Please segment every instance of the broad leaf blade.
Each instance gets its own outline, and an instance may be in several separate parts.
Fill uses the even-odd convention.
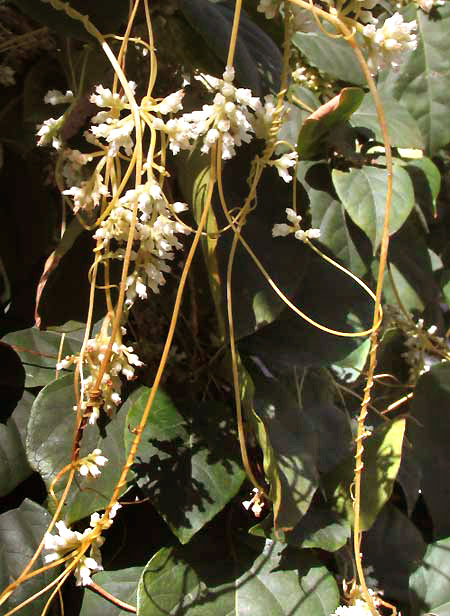
[[[167,395],[158,390],[153,407],[150,421],[146,424],[133,468],[138,484],[149,497],[152,503],[181,542],[186,543],[234,497],[243,482],[244,474],[239,464],[239,452],[229,409],[220,403],[197,404],[189,409],[186,405],[177,408]],[[125,441],[128,452],[134,437],[132,431],[140,421],[150,390],[146,387],[140,396],[134,398],[126,420]]]
[[[345,209],[355,223],[363,230],[370,240],[375,254],[381,242],[383,229],[387,189],[387,170],[375,167],[365,166],[360,169],[354,168],[347,172],[343,172],[336,169],[332,172],[333,183],[337,193],[343,204]],[[411,181],[406,171],[395,164],[393,171],[393,189],[389,233],[391,235],[398,231],[406,220],[414,207],[414,193]]]
[[[418,48],[407,55],[398,72],[386,71],[383,76],[385,81],[381,85],[381,90],[390,94],[406,107],[418,123],[426,145],[427,152],[431,155],[450,142],[450,124],[448,120],[450,112],[450,100],[448,94],[450,87],[450,55],[448,51],[448,33],[450,29],[450,4],[446,1],[443,6],[436,7],[432,14],[428,15],[417,7],[415,11],[412,4],[406,8],[406,20],[416,19],[418,25],[417,32]]]
[[[19,508],[8,511],[0,516],[0,584],[3,591],[9,583],[18,578],[18,577],[30,560],[38,546],[51,520],[51,515],[42,507],[30,500],[25,499]],[[20,605],[23,601],[42,589],[56,578],[60,568],[53,568],[38,576],[32,578],[19,586],[3,605],[4,613]],[[24,616],[35,616],[41,612],[48,598],[48,594],[44,594],[22,609],[20,613]],[[39,568],[45,565],[42,553],[37,560],[35,567]]]
[[[136,606],[137,600],[137,591],[139,580],[144,567],[131,567],[112,571],[105,571],[95,574],[94,581],[114,597],[132,606]],[[101,596],[86,588],[79,616],[98,616],[106,613],[110,616],[125,616],[131,612],[126,611],[106,600]]]
[[[27,456],[31,466],[40,473],[48,488],[58,472],[70,462],[75,426],[73,375],[68,375],[48,384],[37,396],[31,412],[26,443]],[[69,524],[105,507],[109,500],[109,496],[119,478],[121,469],[125,461],[123,443],[123,430],[128,401],[121,407],[119,412],[104,429],[100,430],[98,425],[87,425],[84,431],[80,458],[99,447],[108,461],[97,478],[77,476],[77,481],[72,485],[63,514],[65,521]],[[65,486],[65,476],[55,487],[56,496]],[[57,412],[57,421],[54,420]]]
[[[361,530],[368,530],[376,519],[379,512],[391,496],[395,479],[399,470],[405,427],[405,419],[400,419],[380,427],[368,438],[364,442],[364,468],[362,473],[361,496]],[[355,459],[352,454],[345,462],[326,478],[326,490],[331,502],[338,513],[346,516],[349,521],[353,521],[353,501],[351,497],[350,489],[354,476]]]
[[[329,616],[337,606],[339,599],[337,585],[326,568],[306,551],[292,555],[282,551],[279,544],[268,542],[266,548],[259,555],[251,552],[242,545],[236,545],[235,560],[218,556],[214,550],[203,545],[198,547],[196,553],[163,548],[147,564],[139,584],[138,595],[138,616],[165,616],[170,613],[181,613],[185,616],[242,616],[249,614],[257,616]]]
[[[410,585],[414,616],[420,616],[431,614],[438,616],[448,616],[450,612],[450,537],[429,545],[419,567],[411,576],[410,581]]]

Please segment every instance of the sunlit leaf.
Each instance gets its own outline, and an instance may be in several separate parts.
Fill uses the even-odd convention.
[[[411,576],[410,581],[410,585],[414,616],[448,616],[450,612],[450,538],[446,538],[429,545],[424,556],[416,570]]]
[[[378,167],[365,166],[359,169],[354,168],[347,172],[334,169],[332,175],[334,187],[347,212],[355,223],[365,232],[372,244],[374,254],[381,243],[385,211],[387,188],[387,177],[386,170]],[[393,175],[393,187],[391,213],[389,227],[390,236],[399,230],[410,214],[414,205],[414,195],[412,183],[406,171],[394,164]]]
[[[390,94],[406,107],[415,119],[422,133],[428,154],[433,155],[440,148],[448,144],[450,140],[450,125],[448,121],[450,110],[450,100],[448,96],[450,85],[450,55],[448,51],[448,34],[450,27],[450,6],[447,2],[442,6],[436,7],[434,11],[428,15],[412,2],[405,12],[407,21],[415,19],[418,25],[417,32],[418,45],[416,50],[409,53],[401,63],[398,71],[387,70],[381,77],[381,91]]]
[[[32,408],[28,429],[26,444],[27,457],[33,469],[40,473],[48,488],[58,472],[70,463],[75,429],[74,395],[73,376],[68,375],[48,384],[37,396]],[[108,458],[108,463],[101,469],[101,473],[97,478],[83,477],[78,473],[67,500],[67,504],[63,510],[63,517],[69,524],[105,507],[109,501],[110,495],[118,480],[124,461],[123,432],[128,403],[127,400],[118,413],[106,426],[101,428],[96,424],[86,426],[83,435],[80,457],[85,456],[97,448],[101,449],[104,456]],[[56,497],[64,487],[67,475],[55,486]]]
[[[160,391],[156,395],[150,421],[146,424],[133,469],[138,484],[181,542],[185,543],[220,511],[238,491],[245,476],[240,466],[238,445],[229,408],[219,403],[187,404],[175,405],[166,394]],[[128,451],[134,438],[133,431],[142,415],[150,390],[146,387],[133,401],[126,420],[125,440]]]
[[[265,549],[259,554],[251,551],[241,544],[235,545],[234,558],[219,556],[214,545],[198,544],[196,551],[189,551],[163,548],[148,563],[141,577],[138,592],[138,616],[162,616],[171,613],[181,613],[186,616],[243,616],[249,614],[256,616],[326,616],[334,611],[340,599],[336,583],[326,568],[307,551],[290,553],[279,544],[268,542]]]
[[[370,528],[376,519],[378,514],[391,495],[395,479],[400,465],[405,427],[405,419],[400,419],[393,422],[380,426],[371,436],[364,440],[364,468],[362,473],[361,494],[361,514],[360,518],[361,530],[366,530]],[[326,491],[337,512],[341,514],[345,514],[348,520],[353,521],[353,501],[351,497],[350,487],[354,477],[355,460],[353,454],[326,478]]]

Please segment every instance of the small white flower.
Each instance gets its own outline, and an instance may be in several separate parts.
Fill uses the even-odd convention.
[[[339,606],[336,610],[331,616],[371,616],[371,612],[369,607],[366,602],[356,598],[355,604],[346,606]]]
[[[43,101],[47,104],[55,105],[67,103],[74,101],[74,95],[71,90],[67,90],[65,94],[57,90],[49,90],[46,94]]]
[[[301,229],[300,225],[302,217],[295,212],[292,208],[286,208],[287,221],[291,224],[281,223],[275,224],[272,229],[272,237],[286,236],[292,233],[294,233],[295,238],[301,241],[307,241],[310,239],[316,239],[320,237],[320,229],[315,229],[311,228],[306,230]]]
[[[278,173],[283,180],[288,183],[292,181],[292,176],[288,173],[288,169],[295,166],[298,160],[298,156],[296,152],[290,152],[284,154],[278,159],[274,161],[270,161],[271,165],[276,167]]]
[[[99,466],[104,466],[109,460],[100,453],[102,453],[100,449],[95,449],[91,454],[80,460],[79,472],[83,476],[91,475],[94,478],[101,474]]]
[[[410,22],[404,22],[403,16],[397,12],[385,21],[381,28],[377,29],[374,24],[369,24],[364,27],[363,32],[364,36],[368,39],[369,49],[369,66],[374,73],[386,66],[392,66],[395,70],[400,64],[405,52],[415,50],[418,44],[415,32],[418,23],[414,20]]]
[[[277,15],[280,2],[280,0],[260,0],[257,7],[257,11],[263,13],[267,19],[272,19]]]
[[[60,116],[58,119],[50,118],[43,123],[39,128],[37,135],[40,139],[38,141],[37,146],[43,146],[52,143],[52,145],[55,149],[59,149],[61,146],[61,142],[58,136],[59,131],[63,124],[64,116]]]

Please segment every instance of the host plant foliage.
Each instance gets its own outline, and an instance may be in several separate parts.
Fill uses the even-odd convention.
[[[228,0],[112,1],[13,0],[1,3],[2,184],[5,193],[1,261],[5,379],[0,444],[1,613],[94,615],[104,613],[210,615],[337,616],[446,614],[450,608],[448,451],[450,390],[450,264],[448,212],[450,121],[450,4],[442,0]]]

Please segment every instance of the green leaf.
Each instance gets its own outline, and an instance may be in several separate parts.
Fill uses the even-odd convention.
[[[332,173],[333,183],[337,193],[342,202],[345,209],[352,219],[365,233],[370,240],[375,254],[381,242],[383,229],[387,189],[387,175],[385,169],[375,167],[365,166],[360,169],[354,168],[347,172],[334,169]],[[393,183],[392,206],[389,227],[389,234],[391,235],[398,231],[406,220],[414,207],[414,193],[412,183],[407,172],[398,165],[394,165],[393,172]]]
[[[34,398],[35,397],[25,391],[22,397],[12,415],[8,420],[5,425],[0,424],[0,497],[9,493],[18,485],[32,473],[25,452],[25,443],[26,425]]]
[[[61,334],[50,331],[42,331],[34,327],[17,331],[6,335],[2,341],[10,345],[18,354],[24,367],[26,376],[25,387],[35,387],[45,385],[55,379],[56,365],[59,355],[61,358],[78,353],[81,347],[84,331],[67,334],[63,338]],[[64,370],[59,374],[64,374]]]
[[[146,424],[133,469],[138,484],[181,542],[186,543],[236,495],[245,477],[240,465],[239,451],[230,410],[221,403],[198,403],[190,407],[185,403],[176,407],[165,393],[158,391],[154,402],[150,421]],[[134,437],[132,431],[139,423],[151,389],[144,388],[139,396],[134,397],[126,420],[125,441],[128,452]]]
[[[272,377],[266,377],[254,362],[246,362],[254,385],[254,398],[253,402],[258,438],[263,451],[265,473],[270,485],[270,496],[273,502],[274,514],[276,528],[283,530],[292,529],[308,510],[318,485],[318,470],[316,464],[318,453],[318,437],[308,416],[299,408],[298,403],[283,387],[279,380]]]
[[[450,612],[450,537],[441,540],[429,545],[419,567],[411,576],[410,581],[410,586],[413,609],[413,616],[433,615],[438,616],[448,616]]]
[[[298,143],[297,150],[300,158],[307,161],[322,152],[327,137],[340,125],[347,121],[360,105],[364,97],[364,90],[354,87],[344,88],[337,97],[335,97],[314,111],[304,122],[299,132],[297,143]]]
[[[414,569],[424,554],[426,546],[420,532],[410,519],[395,507],[388,503],[381,510],[375,522],[368,532],[363,534],[362,549],[365,566],[373,566],[373,576],[378,582],[378,587],[383,590],[385,595],[396,603],[401,602],[405,604],[409,603],[408,583],[410,574]],[[385,552],[389,545],[389,557]]]
[[[137,600],[137,591],[139,580],[143,571],[143,566],[139,567],[133,567],[111,571],[104,571],[95,574],[94,582],[100,586],[113,596],[129,605],[136,606]],[[108,616],[125,616],[131,612],[123,610],[87,588],[85,591],[79,616],[98,616],[107,612]]]
[[[388,130],[390,145],[402,148],[424,148],[423,138],[416,122],[407,109],[401,106],[397,100],[391,96],[387,94],[380,96]],[[377,141],[382,142],[383,138],[378,119],[374,102],[371,95],[367,94],[359,107],[351,117],[350,122],[354,127],[361,127],[370,129],[374,134]]]
[[[32,0],[13,0],[20,10],[37,22],[47,26],[63,37],[69,37],[84,41],[91,42],[93,38],[79,21],[69,17],[66,13],[41,2],[37,3]],[[84,0],[70,0],[70,6],[80,11],[83,16],[87,15],[95,26],[104,34],[117,32],[122,24],[127,21],[128,9],[121,0],[98,0],[87,8]]]
[[[398,304],[397,297],[393,284],[405,309],[411,313],[418,312],[422,313],[426,308],[430,309],[433,305],[438,306],[440,295],[439,288],[434,279],[431,260],[424,234],[411,219],[403,227],[391,240],[389,250],[389,265],[390,275],[386,274],[383,287],[383,293],[386,302],[394,306]],[[374,263],[374,272],[376,277],[378,270],[378,265]]]
[[[359,85],[365,85],[366,81],[365,77],[353,51],[349,44],[341,38],[339,39],[334,39],[320,32],[305,32],[307,33],[296,32],[292,39],[293,45],[297,47],[306,57],[309,64],[344,82]]]
[[[251,89],[254,95],[258,96],[271,90],[278,91],[281,68],[281,55],[277,47],[270,37],[249,18],[243,10],[239,24],[239,33],[234,61],[237,81],[242,85]],[[207,0],[182,0],[180,8],[188,22],[200,35],[208,46],[225,65],[227,59],[229,42],[232,28],[234,13],[234,8],[223,4],[213,4]]]
[[[290,553],[280,550],[281,545],[268,541],[261,555],[257,555],[240,544],[236,544],[235,559],[220,557],[216,551],[204,544],[198,546],[196,552],[165,548],[159,551],[147,564],[139,584],[138,593],[138,616],[164,616],[177,613],[186,616],[243,616],[249,614],[256,616],[327,616],[334,611],[339,601],[339,593],[336,583],[326,568],[308,551]]]
[[[9,583],[17,579],[35,552],[51,520],[51,515],[43,508],[32,501],[25,499],[19,508],[8,511],[0,516],[0,585],[3,591]],[[56,567],[30,579],[19,586],[3,605],[4,613],[20,605],[23,601],[42,589],[56,578],[60,570]],[[19,611],[24,616],[34,616],[41,613],[49,596],[45,593]],[[37,560],[34,568],[39,568],[45,565],[42,553]]]
[[[399,469],[405,428],[405,420],[401,419],[381,426],[364,441],[364,452],[363,456],[364,468],[362,473],[361,494],[361,531],[368,530],[372,525],[381,509],[391,496],[393,485]],[[350,492],[350,487],[353,481],[355,463],[354,456],[352,455],[332,473],[325,480],[327,494],[336,511],[341,515],[345,515],[349,521],[353,522],[353,502]]]
[[[448,480],[450,472],[450,462],[448,454],[448,444],[450,436],[449,424],[446,420],[445,410],[450,406],[450,363],[446,362],[432,367],[430,371],[420,377],[415,390],[410,412],[413,419],[408,425],[407,437],[413,449],[415,458],[420,465],[422,472],[421,490],[432,518],[435,538],[447,537],[450,533],[450,520],[448,514],[450,507],[450,486]]]
[[[415,119],[422,133],[428,154],[432,155],[450,142],[450,126],[448,119],[450,112],[450,100],[448,94],[450,87],[450,55],[448,51],[448,33],[450,29],[450,5],[444,2],[444,6],[436,7],[432,14],[428,15],[417,7],[416,11],[411,3],[405,12],[407,22],[416,18],[418,48],[407,55],[397,71],[387,70],[381,75],[381,92],[391,94],[404,105]]]
[[[345,212],[344,207],[337,198],[332,182],[330,166],[322,162],[315,163],[300,161],[298,168],[297,178],[307,192],[311,214],[311,227],[320,229],[320,243],[331,251],[332,255],[353,273],[360,277],[364,276],[367,272],[371,257],[370,245],[366,237]]]
[[[307,548],[311,549],[316,548],[331,552],[335,552],[344,546],[350,537],[351,533],[350,526],[347,521],[341,518],[334,512],[328,508],[322,507],[315,507],[313,504],[306,514],[292,531],[284,533],[280,530],[275,535],[272,516],[268,516],[261,522],[250,529],[249,533],[256,536],[264,537],[280,541],[282,540],[289,545],[298,549],[303,549]]]
[[[67,375],[48,384],[37,396],[31,412],[26,443],[26,449],[29,462],[33,469],[40,473],[48,488],[58,472],[70,462],[75,426],[73,375]],[[84,457],[98,447],[109,461],[101,470],[101,474],[96,478],[81,477],[78,472],[76,479],[73,483],[62,515],[68,525],[105,507],[109,500],[110,495],[118,480],[124,462],[123,433],[125,417],[130,403],[127,399],[117,414],[106,426],[100,429],[99,425],[86,425],[83,435],[80,457]],[[57,497],[65,485],[66,475],[54,488]]]
[[[408,172],[413,182],[416,201],[424,211],[425,214],[430,214],[435,218],[437,215],[436,201],[441,187],[441,175],[438,168],[431,159],[424,157],[423,158],[408,160],[406,162],[405,168]]]

